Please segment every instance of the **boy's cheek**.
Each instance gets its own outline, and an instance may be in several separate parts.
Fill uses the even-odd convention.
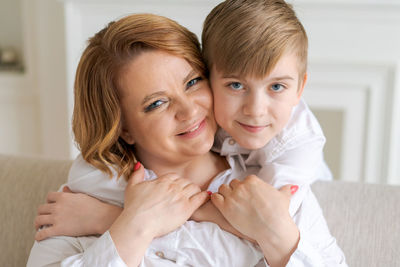
[[[223,104],[227,102],[226,96],[224,96],[224,95],[220,90],[222,89],[218,88],[213,88],[215,89],[212,89],[213,94],[211,95],[213,95],[213,99],[214,105],[219,105]]]
[[[225,104],[225,105],[229,104],[226,102],[228,102],[226,98],[221,96],[220,94],[216,93],[215,92],[213,96],[214,104],[217,105],[221,105]]]
[[[220,105],[214,105],[214,113],[215,119],[218,125],[222,127],[222,128],[226,128],[226,126],[231,119],[231,118],[230,114],[226,113],[229,108],[225,105],[218,104]]]
[[[221,119],[221,117],[224,117],[225,113],[224,115],[224,110],[220,107],[222,106],[216,103],[218,102],[214,102],[214,115],[216,119]]]
[[[230,113],[233,109],[232,105],[234,104],[234,100],[219,93],[215,93],[214,96],[214,112],[216,116],[225,117],[229,116]]]

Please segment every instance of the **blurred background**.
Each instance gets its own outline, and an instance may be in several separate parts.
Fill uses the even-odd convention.
[[[400,184],[400,167],[398,163],[400,156],[400,1],[392,0],[291,0],[293,5],[308,34],[310,42],[309,59],[309,80],[303,96],[319,120],[327,138],[327,143],[324,151],[326,160],[337,180],[360,181],[369,183]],[[221,1],[212,0],[0,0],[0,154],[32,155],[55,158],[74,158],[78,152],[75,147],[71,136],[70,121],[73,105],[73,92],[72,87],[76,66],[87,39],[110,21],[131,13],[148,12],[163,15],[174,19],[200,36],[203,20],[211,9]]]

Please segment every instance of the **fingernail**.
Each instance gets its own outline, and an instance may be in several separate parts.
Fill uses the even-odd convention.
[[[207,191],[208,196],[209,195],[212,195],[212,192],[211,191]]]
[[[140,168],[141,164],[138,160],[134,167],[134,171],[138,170]]]
[[[297,186],[299,185],[292,185],[290,188],[291,193],[292,195],[295,194],[299,187]]]

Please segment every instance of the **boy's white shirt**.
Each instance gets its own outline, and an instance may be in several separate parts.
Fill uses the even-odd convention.
[[[189,221],[174,231],[153,241],[143,257],[140,267],[179,266],[239,266],[267,266],[262,254],[258,247],[227,232],[222,230],[215,224],[207,222],[198,223],[193,221]],[[126,266],[119,255],[108,231],[101,236],[71,237],[62,236],[50,238],[40,242],[35,242],[26,266]],[[301,237],[297,249],[292,256],[287,266],[316,266],[346,266],[344,255],[330,234],[321,210],[309,187],[305,184],[296,194],[301,192],[303,201],[293,216],[293,218],[299,229]],[[86,162],[79,156],[74,162],[69,175],[68,185],[72,191],[85,193],[106,202],[122,206],[126,182],[124,178],[117,179],[115,171],[112,179]],[[227,155],[227,160],[231,168],[219,174],[209,186],[209,190],[215,192],[221,184],[226,184],[235,178],[242,179],[250,174],[257,174],[260,169],[260,166],[247,166],[245,170],[236,155]],[[156,179],[155,174],[149,170],[145,170],[145,180]]]
[[[228,155],[237,157],[238,161],[245,170],[249,166],[260,166],[261,170],[257,173],[259,177],[275,187],[279,188],[284,185],[289,184],[297,185],[301,188],[304,185],[310,185],[316,180],[332,180],[332,175],[323,158],[323,148],[326,140],[322,130],[317,120],[303,99],[301,99],[298,104],[293,108],[291,116],[287,124],[278,135],[273,138],[263,147],[257,150],[251,150],[243,148],[225,131],[220,128],[216,135],[213,150],[224,156]],[[292,216],[299,206],[304,196],[302,192],[298,192],[291,200],[290,213]]]

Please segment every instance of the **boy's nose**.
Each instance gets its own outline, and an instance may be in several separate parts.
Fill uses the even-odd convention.
[[[266,115],[267,113],[269,102],[268,98],[266,96],[259,94],[254,94],[250,96],[249,96],[243,107],[243,111],[244,115],[254,117],[258,117]]]

